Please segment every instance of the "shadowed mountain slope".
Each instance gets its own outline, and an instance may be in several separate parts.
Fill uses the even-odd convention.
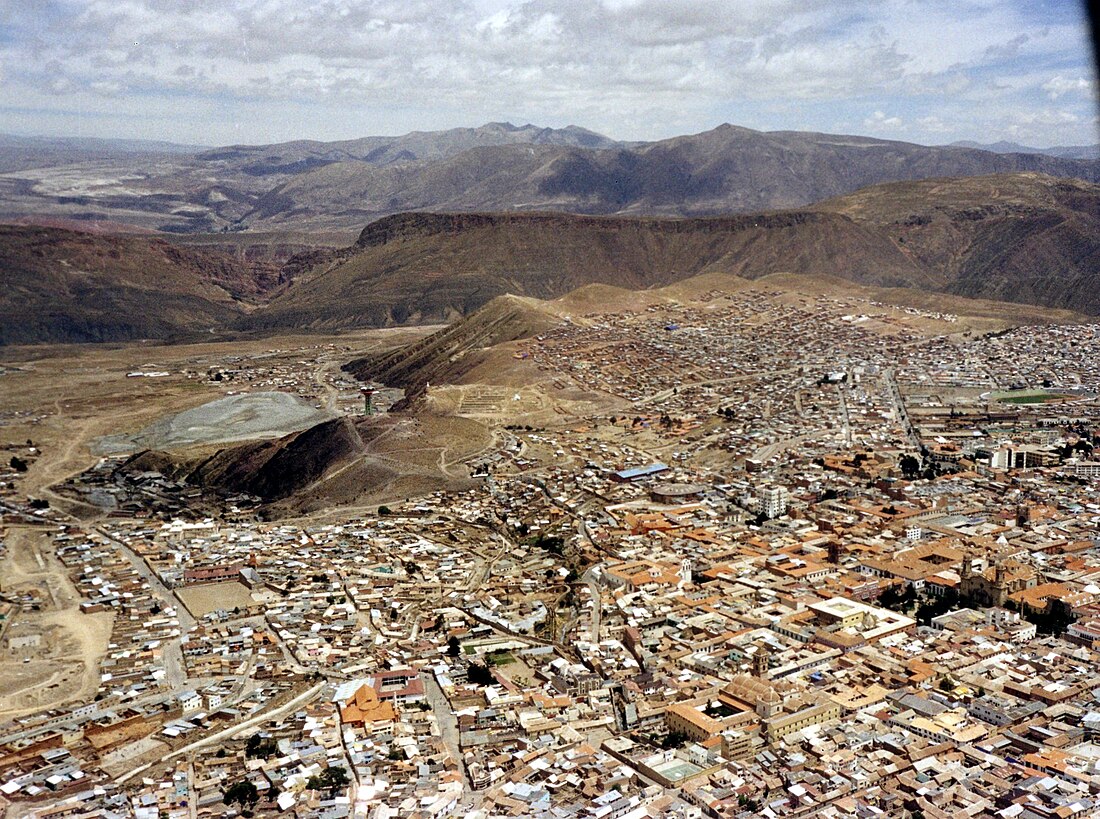
[[[350,326],[450,322],[503,293],[551,299],[589,283],[605,283],[634,290],[655,287],[713,270],[752,279],[777,273],[834,276],[862,284],[921,288],[948,293],[1099,313],[1100,185],[1027,173],[879,185],[808,209],[711,218],[675,219],[579,216],[563,214],[400,214],[371,223],[353,246],[299,260],[310,269],[296,274],[297,284],[243,323],[250,328],[294,327],[335,329]]]
[[[641,291],[714,271],[751,279],[778,274],[833,277],[867,285],[920,288],[928,291],[1100,313],[1100,185],[1027,173],[881,184],[804,209],[685,219],[540,213],[405,213],[369,223],[352,245],[333,247],[339,235],[325,234],[325,245],[286,258],[309,242],[307,235],[209,238],[187,248],[142,235],[102,236],[41,227],[0,227],[0,263],[7,287],[0,299],[0,342],[128,340],[216,330],[273,332],[452,322],[505,293],[548,300],[593,283]]]

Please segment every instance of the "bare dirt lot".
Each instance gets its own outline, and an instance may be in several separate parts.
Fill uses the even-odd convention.
[[[210,612],[220,609],[231,611],[238,607],[243,610],[254,603],[250,590],[245,585],[235,582],[229,582],[192,586],[175,590],[177,596],[195,618],[200,618]]]
[[[0,722],[19,715],[46,709],[66,702],[92,698],[99,684],[98,663],[106,650],[113,618],[109,613],[84,614],[79,611],[79,598],[64,569],[49,549],[49,532],[27,527],[11,527],[5,538],[8,550],[0,569],[4,588],[9,595],[25,601],[21,611],[6,630],[0,648]]]

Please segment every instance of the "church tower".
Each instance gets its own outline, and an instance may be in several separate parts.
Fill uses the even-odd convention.
[[[757,650],[753,657],[752,664],[752,672],[753,676],[761,679],[766,679],[770,668],[770,652],[765,642],[757,646]]]
[[[1007,569],[1002,561],[998,561],[995,567],[993,596],[995,606],[1003,607],[1008,598],[1008,590]]]
[[[681,562],[678,574],[679,580],[677,584],[679,589],[692,583],[692,563],[689,558],[685,558]]]

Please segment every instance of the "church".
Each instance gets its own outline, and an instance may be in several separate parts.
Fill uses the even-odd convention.
[[[1005,560],[999,560],[991,566],[987,566],[983,571],[975,571],[973,566],[974,560],[972,554],[968,553],[963,558],[960,570],[959,596],[961,601],[983,607],[1003,607],[1011,595],[1023,589],[1034,587],[1037,583],[1037,575],[1031,568],[1012,562],[1011,567]]]

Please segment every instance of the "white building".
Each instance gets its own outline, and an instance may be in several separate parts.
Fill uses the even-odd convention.
[[[784,487],[773,484],[758,487],[757,494],[757,509],[759,513],[770,519],[781,517],[787,510],[788,493]]]
[[[1080,477],[1100,477],[1100,462],[1092,461],[1079,461],[1073,464],[1074,475]]]

